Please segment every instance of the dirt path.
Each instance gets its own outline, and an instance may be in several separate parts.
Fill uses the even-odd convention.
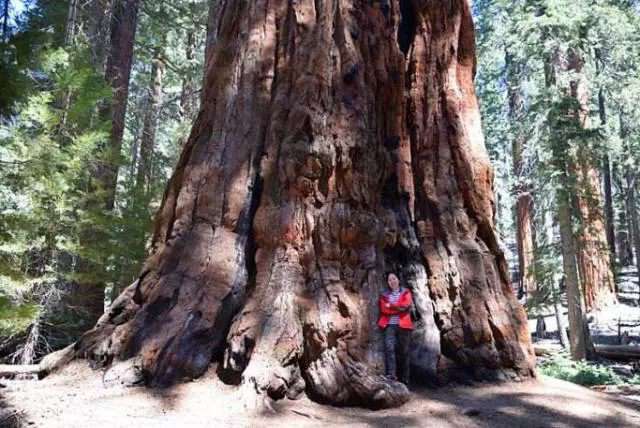
[[[5,405],[23,410],[23,421],[34,427],[96,428],[179,427],[259,427],[264,426],[321,427],[347,425],[355,427],[618,427],[640,427],[640,404],[594,391],[569,383],[548,378],[521,384],[482,385],[471,387],[451,387],[434,390],[416,391],[411,401],[399,409],[372,411],[356,408],[337,408],[319,405],[306,399],[278,402],[274,412],[266,412],[258,416],[247,417],[234,410],[237,406],[236,389],[223,384],[212,374],[199,380],[161,392],[142,388],[104,387],[101,377],[81,363],[75,363],[61,373],[40,381],[5,381],[6,388],[0,389]]]

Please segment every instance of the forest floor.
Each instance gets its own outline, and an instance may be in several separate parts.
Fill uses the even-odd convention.
[[[305,397],[297,401],[283,400],[275,403],[272,410],[258,414],[250,414],[241,407],[237,388],[221,383],[213,369],[200,379],[163,391],[119,386],[105,386],[100,373],[90,369],[84,361],[77,361],[61,372],[40,380],[0,380],[0,427],[90,428],[149,427],[256,427],[276,425],[299,427],[355,426],[360,427],[538,427],[640,427],[640,387],[626,386],[602,386],[591,389],[560,380],[542,376],[538,380],[520,383],[482,384],[415,390],[410,401],[400,408],[376,411],[359,408],[338,408],[314,403]],[[590,327],[596,341],[605,344],[619,343],[618,323],[627,321],[632,323],[623,329],[626,333],[625,343],[634,345],[640,342],[640,320],[640,293],[634,270],[621,271],[618,295],[620,302],[593,316]],[[549,337],[537,343],[554,345],[558,341],[554,315],[545,318]],[[601,361],[617,370],[621,363]],[[530,328],[534,332],[536,320],[532,318]],[[20,420],[20,426],[11,423]]]
[[[370,427],[634,427],[640,426],[640,403],[619,396],[609,395],[556,379],[542,377],[538,380],[520,383],[480,384],[472,386],[455,386],[414,391],[411,401],[399,408],[375,411],[358,408],[338,408],[317,404],[305,398],[296,401],[284,400],[275,403],[273,410],[248,416],[246,412],[238,411],[237,388],[221,383],[212,369],[201,379],[161,391],[143,388],[105,387],[99,374],[89,368],[85,361],[71,363],[64,371],[41,380],[20,380],[2,381],[5,387],[0,389],[0,407],[4,406],[4,415],[19,413],[23,427],[79,428],[160,427],[258,427],[265,426],[318,427],[337,426]],[[0,409],[0,427],[10,426],[7,418],[3,426]]]

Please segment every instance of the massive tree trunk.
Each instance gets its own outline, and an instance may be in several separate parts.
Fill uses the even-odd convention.
[[[585,300],[587,310],[597,310],[617,301],[615,290],[615,283],[611,267],[611,261],[605,229],[605,221],[601,201],[600,179],[596,169],[584,157],[581,161],[578,182],[580,189],[575,198],[581,219],[581,227],[578,239],[578,263]]]
[[[593,155],[586,143],[580,143],[577,148],[577,157],[576,164],[570,166],[576,179],[576,191],[574,197],[574,201],[581,225],[577,240],[577,256],[580,278],[587,310],[595,310],[600,309],[616,301],[615,287],[607,238],[600,180],[597,168],[593,163]],[[575,99],[579,109],[576,113],[582,129],[588,129],[588,95],[585,77],[583,72],[584,62],[583,58],[571,49],[568,54],[568,71],[573,72],[574,76],[570,83],[570,96]]]
[[[606,236],[609,250],[610,260],[610,266],[615,268],[616,262],[616,241],[613,200],[611,169],[609,154],[605,152],[602,163],[604,194],[604,209],[606,229]],[[601,127],[605,128],[607,121],[606,102],[604,90],[601,86],[598,91],[598,108]],[[596,51],[596,64],[601,64],[601,52],[599,48]],[[598,66],[598,75],[601,71],[601,66]]]
[[[378,294],[384,289],[384,269],[397,269],[404,283],[413,290],[418,318],[412,346],[413,380],[462,375],[479,378],[532,377],[534,361],[525,315],[510,288],[505,260],[494,232],[492,174],[483,141],[473,82],[475,64],[474,31],[467,0],[378,2],[347,0],[331,2],[270,0],[226,1],[215,8],[202,107],[170,182],[156,220],[152,250],[139,279],[119,296],[105,315],[77,344],[77,353],[105,365],[122,360],[149,384],[162,385],[203,374],[213,358],[222,360],[221,373],[252,391],[276,398],[305,391],[315,399],[336,404],[361,404],[373,407],[397,405],[409,398],[405,387],[382,376],[382,347],[376,323]]]
[[[570,343],[570,351],[573,359],[580,360],[590,357],[593,353],[593,347],[586,318],[585,300],[580,282],[577,241],[581,237],[574,237],[574,211],[578,210],[575,201],[577,191],[576,184],[579,180],[576,179],[579,161],[571,152],[570,139],[566,136],[577,135],[576,130],[584,129],[586,125],[586,113],[584,109],[585,88],[581,72],[583,64],[582,58],[572,48],[565,51],[557,47],[545,62],[545,79],[547,87],[555,86],[564,97],[575,102],[563,102],[558,109],[550,109],[550,127],[552,139],[552,156],[557,179],[556,202],[564,278],[566,288],[569,317]],[[570,72],[569,88],[559,86],[558,74]]]

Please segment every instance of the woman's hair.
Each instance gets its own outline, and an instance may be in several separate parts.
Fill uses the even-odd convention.
[[[394,271],[390,270],[390,271],[385,272],[385,279],[388,279],[390,275],[394,275],[396,278],[400,279],[398,274]]]

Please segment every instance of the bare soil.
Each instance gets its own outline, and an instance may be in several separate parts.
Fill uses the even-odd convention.
[[[271,426],[316,427],[338,426],[373,427],[629,427],[640,427],[640,404],[622,397],[594,391],[569,383],[549,378],[521,383],[483,384],[414,391],[410,402],[397,409],[374,411],[358,408],[340,408],[317,404],[306,398],[294,401],[285,400],[275,403],[272,409],[254,413],[243,410],[237,388],[222,383],[212,370],[201,379],[164,390],[115,386],[105,387],[99,373],[88,368],[84,362],[75,362],[62,372],[40,381],[30,380],[3,381],[5,386],[0,392],[5,413],[10,410],[20,412],[23,425],[37,427],[93,428],[174,427],[252,427]]]

